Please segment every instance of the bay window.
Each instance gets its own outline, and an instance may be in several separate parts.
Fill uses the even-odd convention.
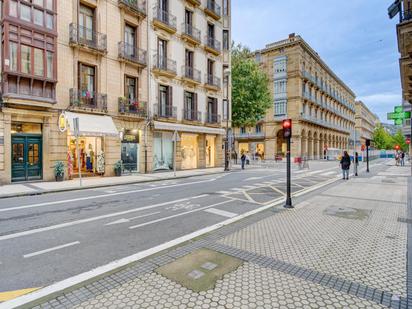
[[[21,45],[21,69],[22,73],[31,74],[31,47],[23,45]]]
[[[34,74],[38,76],[44,76],[44,61],[43,50],[36,48],[34,48]]]
[[[10,42],[10,52],[9,50],[10,56],[10,62],[9,67],[11,71],[18,71],[18,44],[14,42]]]

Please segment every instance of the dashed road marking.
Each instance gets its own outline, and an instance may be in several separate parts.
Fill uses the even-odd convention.
[[[236,217],[238,214],[222,210],[214,208],[210,208],[203,211],[225,217],[230,218]]]
[[[35,256],[36,256],[54,251],[69,247],[80,244],[80,242],[78,241],[74,241],[76,242],[73,242],[58,246],[35,252],[24,255],[22,256],[25,258],[29,258]]]

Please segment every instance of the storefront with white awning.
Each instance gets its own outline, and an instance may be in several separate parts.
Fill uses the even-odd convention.
[[[87,176],[110,175],[111,170],[107,170],[107,164],[112,165],[116,159],[110,154],[119,152],[120,146],[120,135],[111,117],[102,115],[94,115],[82,113],[66,112],[64,113],[67,123],[67,141],[68,151],[67,155],[68,177],[78,176],[80,170],[83,176]],[[79,118],[79,152],[76,151],[76,138],[74,135],[74,119]]]
[[[174,140],[176,140],[176,170],[184,170],[220,166],[222,151],[222,137],[226,131],[220,128],[173,123],[154,121],[153,148],[153,171],[168,170],[172,170],[174,161]],[[178,138],[174,137],[176,131]]]

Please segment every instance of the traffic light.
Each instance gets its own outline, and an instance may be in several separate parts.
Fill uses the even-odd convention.
[[[372,142],[368,139],[367,139],[365,144],[366,144],[367,147],[369,147],[371,143]]]
[[[410,138],[407,138],[406,140],[406,144],[409,145],[411,144],[411,142]]]
[[[291,138],[292,134],[292,120],[290,119],[286,119],[282,121],[283,134],[284,138]]]
[[[400,150],[400,146],[399,145],[395,145],[395,150],[398,150],[396,151]]]

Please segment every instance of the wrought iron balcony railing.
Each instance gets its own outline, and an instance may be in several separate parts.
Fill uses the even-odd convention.
[[[98,110],[103,112],[107,112],[107,95],[105,94],[98,93],[94,91],[85,90],[72,88],[70,91],[70,107],[85,108],[93,109]]]
[[[147,104],[146,102],[135,99],[130,99],[122,97],[118,100],[119,113],[124,114],[129,114],[140,117],[145,118],[147,117]]]
[[[92,29],[85,27],[77,25],[77,24],[72,23],[69,25],[70,35],[70,43],[89,47],[90,48],[96,50],[100,52],[107,52],[107,35],[97,32]]]
[[[153,18],[158,21],[159,21],[167,26],[172,29],[176,30],[176,16],[175,16],[164,10],[156,6],[153,10]]]
[[[221,9],[220,5],[217,4],[215,0],[208,0],[207,3],[207,9],[209,10],[218,16],[221,17]]]
[[[177,117],[177,107],[175,106],[170,105],[166,104],[160,104],[156,103],[158,104],[154,104],[154,112],[155,116],[163,118],[167,118],[176,119]]]
[[[193,109],[185,109],[187,108],[183,109],[183,119],[186,120],[192,121],[196,121],[200,122],[201,120],[201,112]]]
[[[201,82],[201,72],[198,70],[192,67],[188,66],[182,66],[182,76],[186,78],[190,79],[199,83]]]
[[[207,113],[206,116],[206,123],[211,124],[216,124],[221,122],[220,119],[220,115],[212,113]]]
[[[196,41],[199,42],[201,41],[201,31],[193,26],[193,25],[186,23],[182,23],[182,31],[185,35],[189,36]]]
[[[118,44],[118,48],[119,58],[120,58],[136,63],[143,65],[147,65],[147,53],[146,51],[124,42],[119,42]]]
[[[212,37],[208,36],[206,36],[205,39],[205,45],[210,48],[218,52],[221,52],[221,42]]]
[[[146,0],[119,0],[119,4],[123,5],[129,9],[135,12],[139,13],[143,15],[147,15],[146,8]]]
[[[153,68],[156,69],[170,72],[174,74],[178,74],[177,73],[176,61],[169,59],[165,57],[159,57],[158,55],[154,55],[153,58]]]
[[[206,74],[206,84],[214,87],[221,88],[221,79],[216,76],[210,74]]]

